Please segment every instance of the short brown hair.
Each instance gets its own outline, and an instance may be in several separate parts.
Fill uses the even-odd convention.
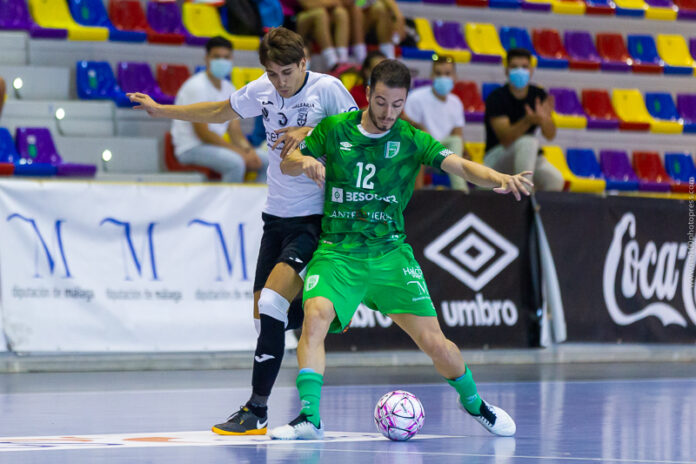
[[[262,39],[259,48],[259,60],[264,67],[271,62],[283,66],[291,64],[299,64],[304,57],[305,59],[304,42],[300,35],[290,30],[283,27],[278,27],[270,30]]]
[[[410,89],[411,79],[411,75],[409,69],[400,61],[392,59],[388,59],[381,62],[373,68],[370,80],[370,85],[374,91],[374,89],[378,82],[381,82],[390,88],[403,88],[408,91]]]

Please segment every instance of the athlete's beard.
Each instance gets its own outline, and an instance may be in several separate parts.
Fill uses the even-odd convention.
[[[390,130],[393,125],[388,127],[384,126],[380,126],[377,122],[375,118],[370,105],[368,105],[368,116],[375,127],[379,130],[383,132]]]

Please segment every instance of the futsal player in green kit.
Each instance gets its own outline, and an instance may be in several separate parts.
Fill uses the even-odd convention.
[[[422,163],[433,166],[499,193],[512,193],[519,201],[521,193],[528,196],[533,184],[526,178],[531,172],[510,176],[458,157],[430,136],[400,119],[410,85],[410,74],[406,66],[395,60],[385,60],[373,69],[368,92],[368,110],[345,113],[323,119],[299,147],[281,162],[282,173],[293,176],[305,174],[319,184],[325,184],[325,205],[319,246],[308,266],[304,287],[304,323],[297,351],[300,370],[296,381],[302,406],[299,416],[293,421],[270,432],[272,439],[322,439],[324,430],[318,411],[325,364],[324,340],[328,332],[340,332],[348,325],[360,302],[390,317],[432,360],[437,370],[459,394],[457,403],[494,435],[513,436],[517,426],[505,411],[482,400],[457,346],[446,338],[440,328],[422,271],[405,239],[403,212],[413,192],[415,179]],[[318,160],[325,157],[325,165]]]

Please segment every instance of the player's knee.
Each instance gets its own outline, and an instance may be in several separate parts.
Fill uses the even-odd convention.
[[[261,315],[265,315],[283,323],[283,327],[286,327],[288,321],[287,316],[288,309],[290,305],[290,302],[276,292],[268,288],[264,288],[261,292],[258,303],[259,313]]]
[[[325,332],[329,327],[334,316],[333,307],[328,300],[319,298],[313,298],[306,301],[304,305],[304,317],[303,332],[307,331],[310,334]]]
[[[450,348],[450,343],[441,332],[429,332],[424,333],[419,341],[419,346],[432,358],[436,358],[438,359],[446,356]]]

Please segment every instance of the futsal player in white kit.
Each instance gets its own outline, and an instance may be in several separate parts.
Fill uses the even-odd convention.
[[[280,368],[285,346],[285,330],[302,327],[301,301],[291,304],[302,288],[305,269],[317,246],[323,209],[323,190],[305,176],[292,177],[283,175],[280,170],[281,157],[293,151],[312,128],[325,117],[358,109],[353,98],[338,79],[327,75],[307,71],[303,40],[299,35],[285,28],[275,28],[264,36],[259,47],[259,60],[266,70],[264,75],[233,93],[229,100],[182,105],[159,105],[144,93],[127,94],[131,100],[153,117],[185,120],[193,122],[220,123],[239,118],[251,118],[262,114],[269,148],[268,195],[263,214],[264,227],[254,282],[254,316],[259,334],[254,359],[251,396],[247,403],[229,417],[226,422],[213,426],[213,432],[224,435],[261,435],[267,432],[268,413],[267,401]]]

